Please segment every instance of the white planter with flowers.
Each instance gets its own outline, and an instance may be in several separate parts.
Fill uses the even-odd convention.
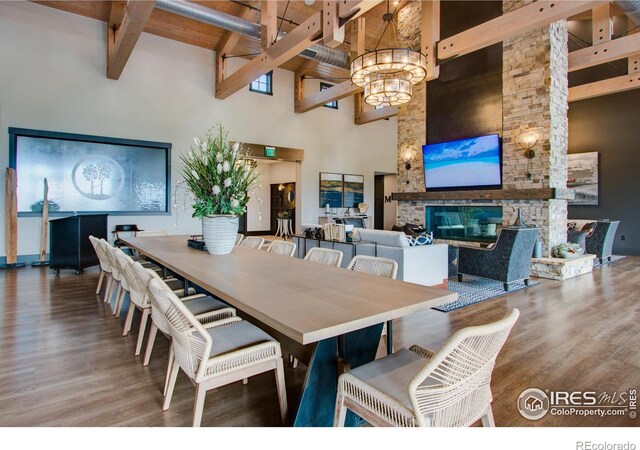
[[[193,217],[201,218],[203,235],[208,252],[215,255],[229,254],[233,250],[238,231],[239,217],[245,213],[249,197],[248,193],[256,181],[258,175],[255,168],[247,163],[247,156],[241,153],[239,143],[229,146],[228,135],[220,124],[214,134],[211,130],[203,139],[195,138],[191,153],[181,156],[182,164],[181,173],[193,199]]]

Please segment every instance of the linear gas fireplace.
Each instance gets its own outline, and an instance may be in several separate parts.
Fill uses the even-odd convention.
[[[428,231],[433,231],[435,239],[442,239],[488,243],[495,242],[502,225],[502,218],[503,212],[501,206],[426,206],[425,224]]]

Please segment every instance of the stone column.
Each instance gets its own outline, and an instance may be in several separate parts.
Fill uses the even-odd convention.
[[[567,177],[568,103],[568,83],[567,79],[568,57],[568,39],[567,22],[563,20],[530,32],[505,40],[503,46],[503,183],[504,189],[553,188],[566,188]],[[552,247],[566,241],[567,200],[548,200],[550,201],[505,202],[503,212],[503,224],[512,224],[520,207],[526,222],[540,226],[545,254],[549,256]],[[529,160],[524,156],[524,152],[517,144],[519,135],[530,130],[535,130],[540,138],[534,149],[536,156]],[[532,1],[508,0],[503,2],[503,11],[507,13]]]
[[[422,154],[422,147],[426,142],[426,81],[413,86],[413,96],[410,102],[398,108],[397,126],[398,157],[397,161],[398,187],[398,192],[420,192],[425,190]],[[409,46],[415,49],[420,48],[421,28],[421,2],[409,2],[398,12],[398,37],[400,46]],[[420,202],[399,202],[398,213],[401,223],[424,223],[425,213],[424,205]],[[401,159],[409,152],[412,156],[411,169],[407,170]]]

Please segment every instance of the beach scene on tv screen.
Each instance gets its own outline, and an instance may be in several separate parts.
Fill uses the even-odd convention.
[[[495,186],[501,184],[500,152],[497,134],[467,139],[423,146],[425,180],[426,188],[437,188],[483,186]]]

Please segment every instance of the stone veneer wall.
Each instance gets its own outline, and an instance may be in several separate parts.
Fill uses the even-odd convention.
[[[568,97],[567,64],[567,21],[560,21],[543,28],[508,39],[503,44],[503,188],[519,189],[552,187],[566,189],[568,125],[567,121]],[[399,202],[398,215],[399,222],[424,223],[426,205],[501,205],[503,209],[503,225],[510,225],[516,220],[518,208],[522,210],[525,223],[540,226],[545,255],[549,256],[552,247],[566,241],[567,200],[531,201],[499,201],[477,202],[459,201]],[[424,192],[424,176],[420,147],[427,142],[426,123],[428,116],[426,109],[426,84],[414,86],[414,96],[410,103],[399,108],[398,121],[398,192]],[[420,38],[420,2],[411,2],[398,13],[398,28],[402,38],[416,49]],[[523,132],[535,129],[541,138],[535,147],[536,156],[528,162],[517,144],[518,136]],[[518,8],[532,0],[508,0],[503,3],[503,11],[508,12]],[[399,158],[407,151],[411,151],[413,155],[412,168],[408,172]]]

